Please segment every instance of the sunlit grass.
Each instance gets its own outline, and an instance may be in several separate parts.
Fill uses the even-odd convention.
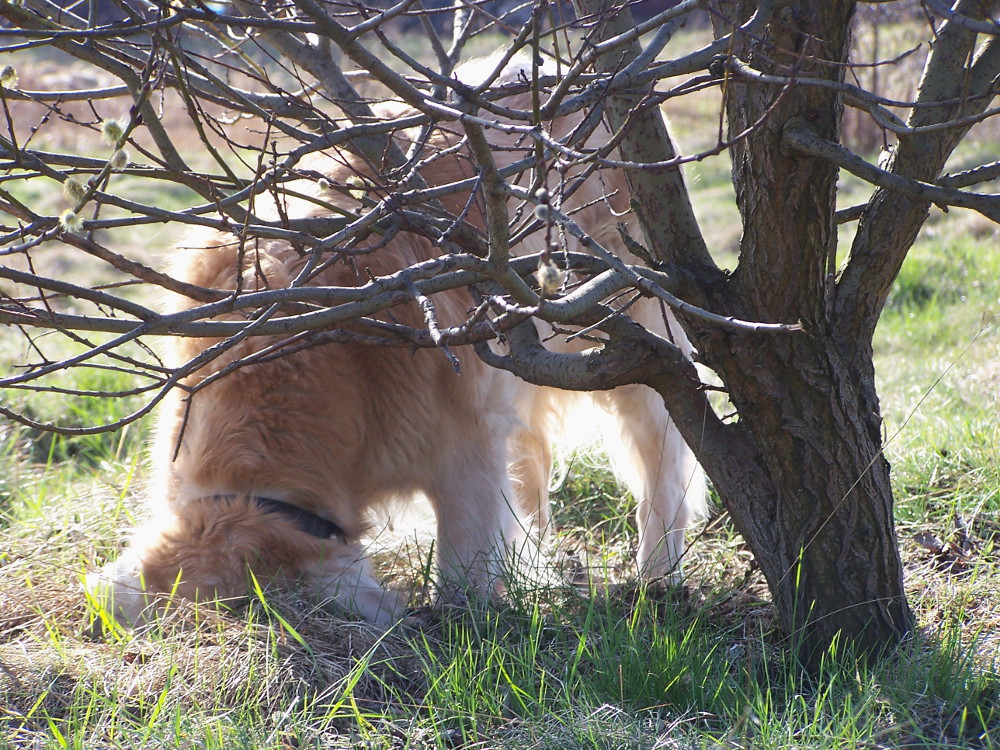
[[[633,501],[614,484],[598,456],[573,457],[553,504],[555,561],[574,583],[541,589],[529,578],[514,580],[503,605],[427,612],[386,632],[331,616],[295,593],[262,589],[228,609],[184,604],[148,630],[94,634],[81,578],[118,552],[141,504],[143,422],[117,432],[85,437],[55,436],[6,423],[0,426],[0,747],[27,748],[516,748],[587,749],[634,748],[994,748],[1000,731],[1000,553],[1000,243],[994,226],[968,213],[935,212],[894,287],[876,342],[877,367],[909,595],[920,625],[912,639],[883,663],[865,665],[845,655],[826,659],[818,676],[806,677],[794,662],[779,631],[759,572],[723,513],[691,544],[686,595],[645,588],[631,580],[634,549]],[[740,230],[725,158],[694,164],[687,171],[696,210],[720,262],[733,265]],[[4,392],[37,420],[82,425],[118,419],[139,406],[140,397],[80,398]],[[714,144],[718,103],[708,92],[692,111],[670,112],[685,152]],[[388,552],[379,565],[396,583],[416,582],[415,604],[422,605],[420,582],[428,578],[428,549],[409,559]],[[112,371],[78,370],[58,383],[94,391],[126,390],[135,383]],[[864,198],[865,189],[845,177],[842,206]],[[5,371],[22,361],[21,352],[5,346],[0,355]],[[60,201],[48,186],[31,201]],[[934,552],[926,543],[928,533],[944,546]]]

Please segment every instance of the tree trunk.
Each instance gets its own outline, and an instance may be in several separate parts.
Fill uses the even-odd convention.
[[[851,253],[838,278],[836,209],[837,165],[790,146],[783,134],[805,125],[823,139],[838,142],[843,104],[837,87],[843,83],[855,3],[850,0],[714,1],[710,8],[718,37],[746,22],[754,27],[726,44],[725,104],[736,193],[744,230],[737,269],[727,276],[717,271],[686,211],[661,211],[662,196],[675,196],[678,180],[668,169],[630,172],[629,185],[650,252],[680,281],[684,296],[716,313],[744,320],[801,325],[802,331],[745,331],[677,313],[704,362],[719,374],[739,415],[737,423],[725,424],[710,409],[693,372],[664,357],[658,367],[648,360],[640,381],[657,389],[689,444],[693,447],[766,576],[781,623],[806,662],[814,666],[833,644],[870,654],[897,645],[914,624],[904,590],[894,522],[889,466],[881,450],[881,422],[872,357],[872,335],[890,286],[925,217],[928,206],[885,190],[877,191],[859,222]],[[913,125],[926,125],[983,110],[1000,60],[1000,45],[994,37],[974,56],[975,33],[954,22],[938,28],[918,95],[922,104],[942,104],[915,110]],[[929,131],[904,135],[889,162],[892,173],[934,180],[964,130]],[[630,122],[621,139],[621,152],[638,160],[663,161],[675,153],[667,135],[643,123],[652,112],[631,111],[627,93],[609,97],[605,112],[614,127]],[[611,37],[632,27],[627,10],[610,9],[606,0],[575,0],[581,15],[592,22],[595,36]],[[984,0],[961,0],[960,12],[981,18]],[[604,62],[603,69],[626,68],[638,52],[638,46],[624,57]],[[772,78],[744,76],[739,61]],[[827,79],[833,87],[801,81]],[[658,345],[647,340],[652,361]]]
[[[826,649],[838,642],[868,653],[897,644],[913,625],[906,599],[894,523],[889,468],[881,450],[881,424],[869,338],[837,343],[837,322],[831,318],[837,237],[834,220],[837,168],[826,160],[789,153],[781,138],[788,123],[802,120],[836,141],[843,107],[835,91],[809,86],[763,87],[735,80],[728,86],[726,103],[731,135],[755,127],[751,134],[732,148],[733,178],[744,226],[739,268],[724,295],[729,312],[755,320],[803,324],[805,332],[764,335],[702,337],[697,344],[706,362],[720,373],[740,416],[735,426],[748,450],[727,465],[707,460],[706,469],[765,574],[784,628],[806,662],[815,665]],[[799,75],[842,80],[843,68],[823,61],[846,61],[853,2],[799,2],[790,4],[761,39],[750,41],[738,54],[756,67],[785,77],[795,68]],[[718,5],[728,18],[745,19],[757,4],[724,1]]]
[[[907,605],[893,519],[893,503],[888,464],[882,453],[873,373],[853,370],[825,337],[805,335],[765,338],[751,337],[729,342],[729,361],[725,380],[740,412],[740,422],[733,426],[750,450],[706,466],[726,506],[765,574],[780,618],[793,647],[801,647],[804,660],[812,665],[836,639],[866,653],[897,644],[912,626],[912,616]]]

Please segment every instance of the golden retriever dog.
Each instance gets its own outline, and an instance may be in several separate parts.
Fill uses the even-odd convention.
[[[239,598],[248,592],[248,570],[261,582],[297,583],[336,608],[384,625],[400,617],[400,597],[380,587],[360,542],[374,510],[421,493],[429,499],[436,518],[436,563],[444,597],[496,594],[509,565],[533,544],[526,528],[548,525],[548,493],[553,450],[568,419],[589,410],[591,424],[598,424],[615,471],[638,499],[638,571],[645,576],[679,582],[685,530],[705,506],[702,474],[655,392],[641,385],[600,393],[573,393],[529,385],[483,363],[469,347],[458,352],[460,375],[441,351],[331,342],[239,368],[198,388],[228,365],[277,343],[278,337],[248,337],[181,382],[159,411],[149,496],[151,514],[119,559],[88,577],[87,588],[125,624],[144,620],[168,595],[203,600]],[[215,289],[278,289],[290,284],[312,256],[282,240],[250,241],[242,248],[233,236],[214,232],[175,252],[172,272],[187,283]],[[421,235],[404,232],[363,254],[345,254],[313,273],[309,285],[352,288],[441,254],[440,248]],[[356,210],[359,175],[378,183],[358,157],[338,150],[308,165],[326,177],[298,179],[292,188],[319,200],[287,200],[283,213],[298,217],[326,215],[319,202]],[[577,222],[598,241],[631,260],[613,226],[628,204],[622,174],[609,170],[587,181],[566,204]],[[443,185],[475,174],[470,160],[454,149],[427,160],[421,176],[431,185]],[[691,350],[675,321],[653,300],[641,299],[628,310],[638,322]],[[469,290],[458,289],[431,296],[440,327],[462,325],[474,305]],[[210,339],[174,338],[169,363],[181,366],[219,341]],[[482,207],[464,194],[441,200],[447,210],[483,227]],[[532,147],[513,136],[490,134],[511,148],[494,152],[499,166],[515,161]],[[415,301],[390,309],[392,321],[419,328],[426,322]],[[459,142],[442,128],[427,146],[428,152]],[[545,240],[537,233],[516,250],[520,253],[540,252]],[[488,63],[463,73],[468,82],[487,73]],[[173,311],[193,306],[193,301],[177,298]],[[257,201],[257,213],[279,213]],[[222,319],[247,320],[234,313]]]

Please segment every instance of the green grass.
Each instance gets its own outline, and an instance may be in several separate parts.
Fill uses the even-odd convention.
[[[541,591],[514,580],[506,606],[432,615],[419,627],[401,625],[387,633],[315,610],[293,592],[266,591],[230,613],[184,605],[147,633],[91,634],[79,577],[115,552],[127,525],[141,440],[114,434],[53,441],[42,451],[29,431],[6,428],[2,452],[6,525],[0,531],[0,736],[10,747],[395,748],[495,747],[499,748],[816,747],[995,747],[1000,718],[996,555],[988,522],[998,516],[995,401],[959,397],[967,373],[989,357],[977,348],[998,345],[995,330],[979,334],[976,322],[996,301],[996,286],[962,284],[970,275],[958,262],[934,266],[949,293],[911,302],[904,283],[923,274],[908,268],[887,314],[879,345],[888,420],[903,431],[892,443],[903,536],[921,527],[945,535],[960,513],[979,546],[962,566],[950,568],[904,537],[910,592],[922,629],[886,663],[868,667],[843,656],[826,660],[819,675],[808,679],[794,666],[778,634],[762,583],[724,516],[715,521],[693,548],[687,599],[623,582],[608,589],[580,586]],[[576,457],[553,504],[561,546],[580,563],[618,581],[629,566],[632,506],[593,457]],[[921,244],[907,265],[941,264],[942,247]],[[96,400],[73,418],[106,418]],[[912,404],[902,383],[912,381],[924,400]],[[951,339],[919,335],[947,324]]]
[[[558,564],[578,583],[539,591],[529,580],[514,580],[503,606],[428,613],[416,625],[403,623],[387,633],[319,611],[295,592],[267,590],[227,612],[184,603],[148,631],[95,635],[81,585],[82,576],[118,553],[139,504],[145,424],[95,436],[60,437],[5,423],[0,426],[0,748],[491,748],[571,750],[642,748],[994,748],[1000,745],[1000,259],[996,227],[969,213],[934,213],[898,279],[877,336],[876,360],[909,594],[920,625],[913,638],[883,663],[864,665],[844,654],[826,659],[818,675],[806,677],[791,660],[751,557],[724,514],[715,518],[691,546],[686,596],[646,588],[629,580],[634,551],[633,502],[614,485],[598,457],[575,456],[553,503]],[[687,175],[713,250],[730,255],[740,235],[725,158],[694,164]],[[138,396],[109,399],[9,392],[2,395],[39,420],[82,425],[119,419],[142,403]],[[134,383],[111,370],[69,372],[59,385],[94,391],[128,390]],[[679,110],[671,115],[687,149],[711,146],[715,130],[693,131],[695,116]],[[388,577],[413,581],[424,575],[425,550],[406,568],[391,554],[380,562]],[[865,195],[858,183],[845,178],[841,199],[848,206]],[[696,113],[710,119],[718,104],[706,95]],[[6,346],[0,356],[5,372],[20,359]],[[955,165],[989,142],[973,138]],[[929,534],[944,545],[936,552],[925,544]]]
[[[878,332],[879,388],[891,395],[883,408],[890,440],[888,451],[894,465],[902,518],[918,518],[932,509],[945,513],[951,508],[965,508],[993,514],[1000,510],[1000,421],[997,417],[1000,400],[1000,299],[997,280],[1000,276],[1000,257],[995,240],[960,235],[951,240],[932,225],[928,236],[911,253],[893,289],[893,294]]]
[[[1000,605],[996,542],[1000,512],[996,366],[1000,252],[965,236],[950,242],[946,225],[940,225],[914,249],[894,292],[878,337],[878,364],[910,597],[921,627],[913,639],[885,664],[864,667],[845,656],[827,660],[820,675],[808,680],[788,659],[761,581],[727,519],[719,517],[693,547],[687,600],[625,583],[605,588],[569,587],[540,592],[521,581],[504,607],[441,615],[418,628],[400,626],[387,634],[316,611],[294,593],[271,591],[229,613],[184,606],[151,631],[96,638],[90,633],[80,577],[116,553],[135,506],[143,428],[83,438],[52,438],[7,424],[0,453],[0,742],[10,747],[391,748],[708,748],[996,747],[1000,723]],[[576,458],[553,505],[564,566],[596,567],[601,577],[626,579],[632,554],[631,505],[593,458]],[[64,420],[81,424],[122,415],[135,401],[83,399]],[[931,552],[915,540],[924,531],[945,542],[974,543],[963,560]],[[113,375],[92,372],[76,384],[88,388],[122,388]],[[34,396],[35,415],[49,418],[57,412],[45,396]]]
[[[817,677],[805,679],[766,632],[742,633],[722,600],[682,608],[639,591],[629,598],[515,596],[506,610],[471,610],[421,630],[398,629],[384,636],[363,625],[339,623],[284,595],[258,599],[231,616],[189,608],[145,634],[101,641],[87,639],[37,610],[35,617],[49,620],[47,629],[25,627],[14,648],[0,651],[17,684],[4,684],[5,718],[9,743],[50,747],[198,746],[207,748],[366,747],[442,748],[459,746],[573,748],[753,746],[763,748],[887,746],[934,747],[994,747],[986,731],[997,724],[998,677],[994,665],[982,665],[956,623],[920,637],[879,668],[865,668],[840,660],[827,662]]]

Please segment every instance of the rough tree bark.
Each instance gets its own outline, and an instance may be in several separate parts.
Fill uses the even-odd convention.
[[[732,312],[757,320],[778,322],[801,321],[805,331],[781,335],[700,337],[698,343],[707,363],[722,375],[741,419],[733,427],[754,450],[740,458],[760,465],[765,482],[747,481],[745,472],[709,470],[763,570],[787,632],[811,661],[839,636],[866,652],[897,643],[913,624],[907,604],[893,518],[893,496],[881,442],[881,422],[869,341],[838,337],[832,308],[837,238],[835,222],[837,167],[825,159],[790,151],[783,138],[786,129],[804,123],[821,136],[837,141],[843,109],[838,92],[817,87],[770,88],[734,81],[727,88],[726,109],[731,137],[764,121],[732,149],[733,179],[744,227],[738,271],[730,279],[725,297]],[[791,3],[758,43],[770,49],[766,61],[750,39],[741,51],[749,63],[780,75],[796,68],[800,75],[842,82],[847,58],[853,2]],[[753,11],[750,2],[720,2],[715,9],[726,18],[743,18]]]
[[[849,644],[859,652],[874,653],[899,643],[914,624],[905,594],[893,516],[893,497],[881,437],[882,424],[872,361],[872,335],[890,286],[927,213],[928,204],[891,191],[879,191],[863,215],[849,261],[838,279],[836,207],[837,163],[800,144],[811,139],[828,143],[838,141],[843,105],[837,86],[794,85],[797,77],[844,83],[854,1],[765,3],[722,0],[711,5],[717,36],[727,33],[767,5],[779,9],[764,29],[745,36],[726,61],[725,105],[730,139],[745,134],[732,145],[733,178],[744,228],[737,271],[727,277],[705,261],[704,243],[686,218],[643,210],[646,196],[676,195],[677,171],[632,172],[630,184],[651,252],[681,280],[681,288],[715,312],[746,320],[802,324],[802,331],[722,331],[694,318],[680,316],[704,363],[720,375],[739,416],[733,425],[716,421],[690,379],[662,371],[644,380],[662,394],[680,428],[699,455],[724,504],[761,566],[785,630],[805,661],[814,665],[833,644]],[[976,35],[956,24],[944,24],[928,63],[920,96],[922,103],[958,99],[955,105],[915,110],[910,126],[942,121],[982,110],[995,48],[995,39],[968,67]],[[966,130],[903,135],[887,171],[926,181],[934,180]],[[623,141],[622,153],[657,150],[660,161],[673,157],[669,138],[639,123]],[[764,84],[739,77],[737,59],[760,71],[792,81],[784,85]],[[624,13],[606,21],[606,39],[630,27]],[[579,0],[581,15],[600,17],[602,0]],[[983,14],[988,3],[968,1],[958,10],[973,17]],[[615,126],[615,108],[613,99],[606,109]]]

